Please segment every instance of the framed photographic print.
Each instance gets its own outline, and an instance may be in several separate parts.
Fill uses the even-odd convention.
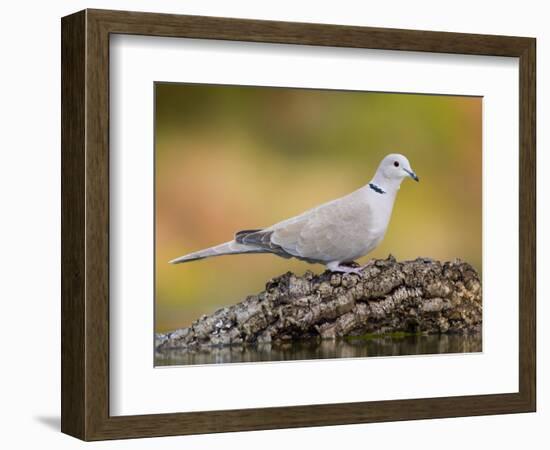
[[[389,421],[535,411],[535,279],[535,38],[528,38],[98,10],[87,10],[62,18],[62,431],[85,440],[92,440]]]

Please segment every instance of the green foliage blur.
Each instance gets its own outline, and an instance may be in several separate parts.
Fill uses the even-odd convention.
[[[445,260],[459,258],[468,261],[481,271],[482,253],[482,98],[469,97],[256,87],[157,83],[155,87],[156,233],[156,332],[162,332],[188,325],[197,318],[263,289],[266,281],[289,270],[301,273],[308,269],[321,272],[325,267],[268,255],[244,255],[226,256],[172,266],[168,261],[181,255],[230,240],[237,230],[268,226],[326,201],[345,195],[369,182],[380,160],[388,153],[401,153],[408,157],[421,182],[405,180],[398,195],[388,231],[380,247],[360,262],[393,254],[398,260],[425,256]]]

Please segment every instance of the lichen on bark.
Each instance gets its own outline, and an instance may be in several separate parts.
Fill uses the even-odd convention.
[[[361,274],[346,274],[325,272],[317,276],[308,270],[302,277],[289,272],[267,282],[264,292],[249,296],[241,302],[218,310],[209,316],[202,316],[189,327],[156,335],[156,350],[197,348],[209,346],[242,345],[260,343],[280,342],[310,338],[331,339],[375,333],[380,334],[400,332],[423,333],[456,333],[467,334],[480,332],[482,320],[481,282],[477,271],[469,264],[460,260],[441,262],[427,258],[398,262],[391,255],[386,260],[371,260]]]

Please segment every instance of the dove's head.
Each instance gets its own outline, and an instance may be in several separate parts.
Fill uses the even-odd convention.
[[[405,177],[410,177],[418,182],[419,179],[413,170],[407,158],[400,154],[388,154],[381,162],[378,168],[375,178],[383,178],[387,180],[400,183]]]

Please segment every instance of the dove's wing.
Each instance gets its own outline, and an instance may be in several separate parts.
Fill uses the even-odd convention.
[[[300,215],[278,223],[266,229],[245,231],[238,233],[236,237],[237,242],[249,245],[261,246],[267,250],[285,257],[292,256],[312,262],[347,261],[363,255],[368,243],[368,236],[370,209],[363,193],[356,191],[348,196],[323,204]]]

